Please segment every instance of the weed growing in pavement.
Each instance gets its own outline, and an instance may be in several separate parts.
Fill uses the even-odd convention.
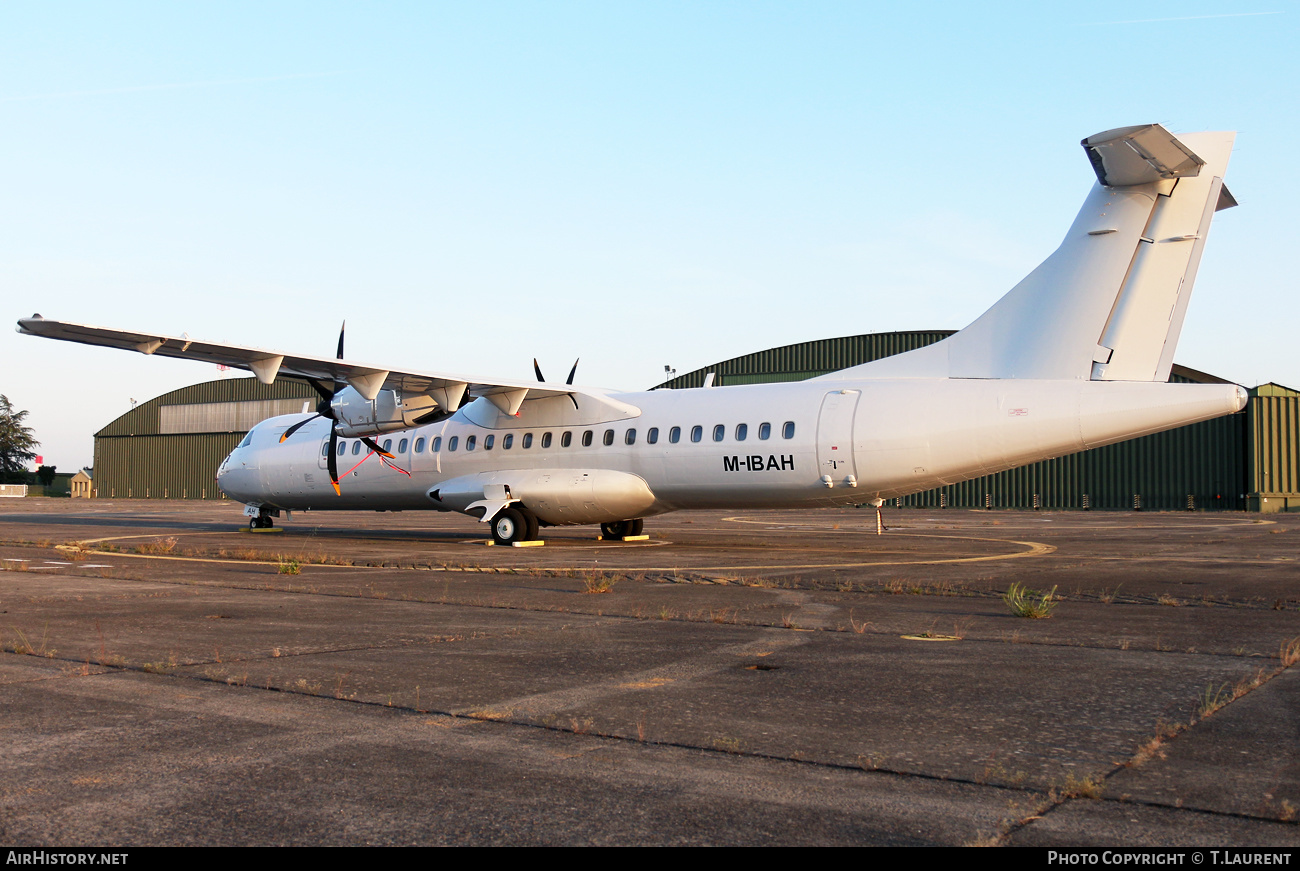
[[[1296,637],[1282,642],[1279,651],[1279,659],[1283,668],[1290,667],[1300,660],[1300,637]]]
[[[159,674],[167,674],[174,670],[178,667],[177,655],[173,652],[168,655],[166,660],[155,662],[146,662],[142,664],[142,668],[145,672]]]
[[[178,542],[175,537],[170,537],[156,541],[144,543],[134,548],[138,554],[155,555],[171,554],[175,549]]]
[[[1214,684],[1208,684],[1197,699],[1196,704],[1196,718],[1202,720],[1209,716],[1235,698],[1226,683],[1219,685],[1218,689],[1214,689]]]
[[[278,559],[277,564],[277,570],[279,574],[286,575],[299,575],[301,572],[301,562],[296,558],[281,555]]]
[[[618,579],[614,575],[595,570],[591,570],[583,573],[582,577],[585,593],[596,594],[611,592]]]
[[[1004,602],[1014,616],[1033,619],[1042,619],[1049,618],[1059,603],[1059,598],[1056,597],[1056,586],[1046,593],[1028,589],[1019,583],[1012,583],[1003,597]]]
[[[1055,786],[1048,792],[1059,799],[1070,799],[1077,798],[1098,799],[1102,798],[1102,783],[1100,778],[1080,777],[1073,772],[1069,772],[1059,786]]]
[[[43,630],[42,635],[38,642],[34,643],[30,641],[25,633],[15,627],[12,630],[16,637],[16,641],[12,648],[15,653],[23,655],[31,655],[52,658],[56,655],[57,651],[48,647],[48,624]]]

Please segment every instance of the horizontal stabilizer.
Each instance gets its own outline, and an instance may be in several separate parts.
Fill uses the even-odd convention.
[[[1158,123],[1113,129],[1085,138],[1081,143],[1087,152],[1099,182],[1110,187],[1150,183],[1166,179],[1197,176],[1205,162]]]

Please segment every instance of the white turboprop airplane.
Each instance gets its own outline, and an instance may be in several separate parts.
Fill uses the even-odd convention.
[[[499,544],[537,540],[539,525],[600,524],[608,537],[637,535],[644,517],[681,509],[760,507],[808,508],[883,500],[1239,411],[1248,397],[1239,385],[1168,384],[1173,355],[1212,216],[1235,202],[1222,182],[1235,134],[1218,131],[1174,136],[1157,124],[1108,130],[1082,141],[1098,180],[1058,250],[971,325],[936,344],[800,382],[627,393],[541,381],[490,381],[441,373],[397,371],[343,360],[341,333],[337,358],[318,358],[32,318],[19,320],[20,333],[217,363],[250,370],[266,385],[283,375],[307,380],[322,397],[316,415],[285,415],[260,422],[222,463],[216,478],[226,495],[246,503],[251,527],[269,527],[282,510],[455,510],[489,523]]]

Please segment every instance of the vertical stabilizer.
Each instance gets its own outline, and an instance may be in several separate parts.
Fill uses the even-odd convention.
[[[1104,360],[1098,360],[1091,369],[1093,380],[1167,381],[1212,217],[1217,210],[1236,204],[1223,186],[1223,177],[1233,144],[1234,134],[1218,132],[1183,135],[1179,140],[1205,162],[1197,175],[1177,178],[1171,191],[1158,197],[1151,219],[1099,340]]]
[[[1166,381],[1211,218],[1216,210],[1235,204],[1222,182],[1234,133],[1201,133],[1175,137],[1158,124],[1108,130],[1082,141],[1098,179],[1060,247],[991,308],[962,331],[934,345],[824,376],[830,378],[945,378]]]

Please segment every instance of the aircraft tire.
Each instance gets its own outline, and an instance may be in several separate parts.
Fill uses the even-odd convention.
[[[531,511],[521,510],[526,522],[526,540],[533,541],[539,540],[540,536],[540,524],[538,518]]]
[[[600,524],[603,537],[611,539],[620,539],[626,536],[639,535],[643,528],[643,521],[639,519],[634,519],[604,523]]]
[[[522,512],[512,507],[505,507],[491,520],[492,534],[495,544],[506,545],[527,539],[529,524]]]

